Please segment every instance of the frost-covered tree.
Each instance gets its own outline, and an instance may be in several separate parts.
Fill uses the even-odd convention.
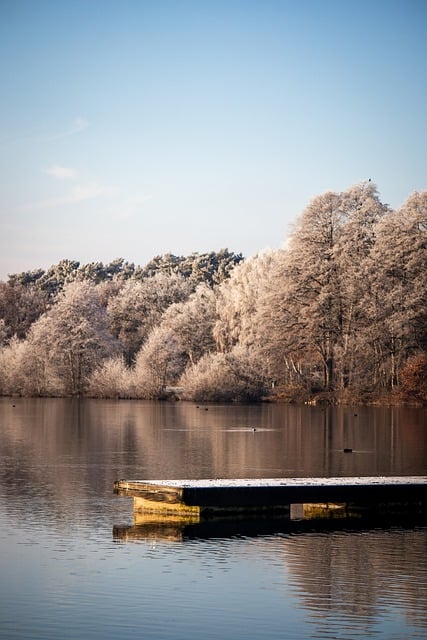
[[[66,285],[72,283],[77,279],[80,263],[74,260],[64,259],[57,264],[50,267],[43,275],[38,282],[39,286],[50,295],[54,296],[61,292]]]
[[[186,302],[173,304],[165,312],[159,325],[152,330],[137,356],[135,367],[135,382],[138,393],[144,397],[157,397],[163,394],[165,386],[175,384],[187,365],[196,363],[205,353],[214,350],[215,344],[212,333],[215,317],[216,301],[214,292],[209,286],[201,284]]]
[[[1,347],[6,343],[8,336],[8,329],[6,324],[3,318],[1,318],[0,321],[0,347]]]
[[[185,364],[197,362],[203,354],[216,350],[213,335],[213,328],[216,318],[216,294],[207,284],[201,283],[186,302],[173,304],[169,307],[162,318],[162,326],[175,336],[180,349],[184,356]]]
[[[164,395],[166,386],[174,381],[185,365],[185,358],[177,338],[169,329],[162,325],[153,329],[148,339],[141,348],[137,356],[134,369],[134,380],[136,396],[144,398],[160,398]]]
[[[12,279],[6,283],[0,282],[0,320],[2,324],[4,335],[4,341],[16,336],[21,339],[25,337],[30,327],[40,316],[47,309],[48,299],[46,293],[36,287],[33,283],[25,285]]]
[[[342,194],[343,223],[335,252],[339,279],[339,284],[341,303],[341,322],[339,338],[336,349],[336,361],[337,387],[343,389],[349,387],[364,385],[368,382],[367,377],[366,357],[369,349],[366,339],[366,333],[372,326],[372,318],[370,312],[372,305],[372,282],[375,278],[376,270],[373,254],[376,242],[376,231],[378,223],[391,211],[380,200],[376,185],[370,181],[355,185]]]
[[[219,351],[225,352],[229,351],[236,345],[247,347],[252,346],[256,340],[257,328],[256,316],[258,309],[260,296],[268,289],[272,270],[274,265],[279,258],[280,252],[270,251],[258,255],[238,265],[233,271],[229,279],[222,283],[217,292],[217,318],[214,329],[214,335]]]
[[[315,357],[317,361],[311,362],[312,368],[321,365],[323,387],[328,390],[333,387],[336,362],[336,347],[342,327],[342,303],[339,284],[339,270],[336,258],[336,248],[340,237],[343,220],[342,202],[339,194],[328,192],[314,199],[303,213],[296,226],[285,255],[276,268],[270,294],[265,298],[263,308],[263,317],[267,335],[265,343],[269,347],[267,355],[275,364],[276,369],[280,362],[291,362],[293,367],[297,357]]]
[[[76,282],[66,286],[57,303],[32,326],[28,339],[31,357],[43,364],[48,374],[48,388],[53,393],[77,396],[84,394],[86,390],[88,377],[97,365],[117,352],[118,344],[109,331],[106,311],[100,304],[95,287],[88,284]]]
[[[39,396],[52,395],[52,388],[49,382],[49,371],[46,361],[33,349],[28,340],[22,340],[14,337],[0,351],[0,393],[4,395]]]
[[[25,364],[28,359],[27,355],[26,343],[14,337],[0,351],[0,393],[3,395],[24,395],[26,386],[27,377]]]
[[[183,276],[175,275],[160,274],[140,281],[133,279],[127,280],[116,296],[112,296],[109,300],[107,308],[111,331],[122,345],[127,364],[132,364],[136,354],[147,338],[152,329],[158,324],[165,310],[172,304],[187,299],[191,289],[191,285]]]
[[[401,285],[404,289],[403,323],[407,326],[407,349],[411,351],[422,350],[427,352],[427,215],[427,191],[412,194],[400,209],[396,212],[396,216],[399,220],[399,234],[395,234],[395,243],[392,248],[398,262],[399,258],[404,267]]]
[[[213,286],[219,284],[228,277],[236,265],[240,263],[243,259],[242,254],[235,254],[227,249],[222,249],[219,251],[202,254],[194,253],[188,256],[176,256],[170,253],[154,257],[145,267],[137,269],[135,276],[141,279],[154,276],[160,273],[167,275],[180,275],[190,281],[194,290],[198,284],[203,282]]]
[[[376,366],[376,382],[385,388],[398,385],[400,369],[410,354],[427,350],[427,192],[413,194],[401,208],[384,218],[377,226],[377,240],[373,253],[373,262],[375,266],[375,276],[371,281],[372,293],[371,324],[370,333],[372,337]]]
[[[92,372],[89,377],[87,387],[87,394],[92,397],[101,398],[131,398],[135,396],[134,379],[133,371],[127,367],[123,355],[116,355],[106,360],[96,368]]]
[[[243,263],[242,256],[223,251],[187,256],[159,255],[142,268],[118,259],[105,266],[100,261],[81,266],[77,261],[63,260],[49,269],[11,275],[6,283],[0,282],[0,392],[39,395],[91,394],[102,397],[161,397],[167,385],[185,386],[186,397],[197,399],[254,399],[263,396],[266,387],[280,385],[283,396],[300,400],[312,392],[325,391],[349,398],[373,391],[386,392],[403,384],[414,396],[423,367],[418,366],[427,350],[427,192],[412,194],[400,209],[394,212],[381,202],[375,184],[365,181],[341,193],[329,192],[314,198],[299,218],[284,250],[267,252]]]
[[[329,391],[342,389],[354,384],[362,372],[366,351],[366,329],[371,323],[369,312],[370,283],[374,269],[372,253],[375,246],[377,225],[388,212],[388,208],[381,203],[375,185],[363,182],[342,193],[329,192],[315,198],[299,218],[287,248],[273,266],[266,294],[260,298],[257,326],[259,344],[263,345],[265,357],[273,377],[282,383]]]
[[[265,380],[261,373],[262,369],[260,361],[248,350],[238,346],[227,353],[206,354],[194,365],[188,367],[181,378],[180,383],[184,390],[184,397],[196,401],[255,401],[261,399],[265,392]]]

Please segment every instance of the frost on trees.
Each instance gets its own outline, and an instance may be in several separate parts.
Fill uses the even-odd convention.
[[[66,287],[59,301],[33,325],[29,337],[29,343],[35,359],[44,363],[48,376],[47,384],[52,393],[77,396],[85,394],[88,377],[95,367],[108,357],[117,352],[118,344],[109,331],[106,311],[100,304],[95,287],[85,283],[72,283]]]

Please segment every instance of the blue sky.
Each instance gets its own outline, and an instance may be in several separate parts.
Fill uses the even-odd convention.
[[[398,208],[413,191],[427,189],[427,0],[281,0],[154,0],[0,0],[0,276],[40,267],[45,268],[63,258],[108,262],[118,256],[142,265],[160,253],[188,254],[225,248],[249,256],[265,249],[281,247],[293,222],[313,197],[327,190],[339,191],[369,177],[377,184],[383,201]]]

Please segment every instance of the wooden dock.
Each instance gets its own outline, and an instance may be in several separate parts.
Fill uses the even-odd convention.
[[[119,480],[114,483],[114,489],[117,494],[134,497],[134,513],[148,513],[195,518],[204,517],[221,514],[238,515],[244,514],[291,513],[291,505],[339,505],[347,510],[381,510],[385,512],[396,509],[411,512],[416,511],[424,513],[427,509],[427,476],[376,477],[369,477],[237,479],[173,480]]]

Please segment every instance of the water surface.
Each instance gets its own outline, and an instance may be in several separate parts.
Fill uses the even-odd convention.
[[[112,484],[117,478],[300,477],[308,475],[417,475],[426,473],[427,448],[426,410],[422,409],[329,409],[267,405],[202,405],[170,403],[10,399],[0,399],[0,639],[37,640],[91,638],[128,639],[254,638],[374,638],[398,640],[427,637],[427,530],[420,526],[357,528],[290,529],[278,523],[225,530],[134,525],[131,500],[113,495]],[[352,455],[342,452],[347,447],[354,449]]]

